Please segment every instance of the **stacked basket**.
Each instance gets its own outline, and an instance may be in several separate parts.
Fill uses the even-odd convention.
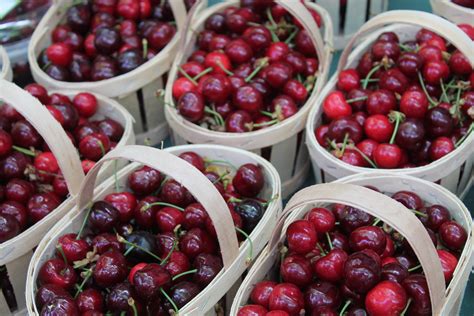
[[[42,220],[14,238],[0,244],[0,265],[6,265],[5,277],[7,281],[12,283],[13,293],[9,293],[16,301],[18,310],[24,312],[25,302],[23,294],[25,290],[26,271],[34,249],[45,234],[55,223],[71,210],[83,179],[84,175],[78,152],[62,127],[38,100],[15,85],[1,79],[0,90],[0,99],[14,107],[38,132],[42,136],[57,159],[59,165],[67,184],[70,195],[62,204]],[[116,102],[103,96],[95,95],[98,101],[99,107],[95,118],[99,119],[106,117],[112,118],[124,126],[124,134],[117,146],[121,147],[127,144],[133,144],[134,138],[132,127],[132,120],[129,114]],[[10,315],[9,307],[12,297],[5,297],[1,294],[0,299],[0,315]],[[101,181],[110,176],[115,168],[109,163],[100,176]],[[59,91],[69,97],[75,96],[78,92],[70,91]]]
[[[222,11],[231,6],[238,5],[239,1],[234,0],[215,5],[200,13],[199,17],[192,21],[192,25],[187,31],[188,37],[174,63],[170,73],[166,91],[165,100],[168,105],[165,110],[166,117],[171,129],[174,144],[197,143],[209,143],[225,145],[249,150],[264,157],[272,163],[278,171],[282,180],[282,193],[284,198],[303,184],[308,173],[310,165],[308,159],[307,151],[304,145],[304,135],[303,131],[307,116],[310,109],[326,81],[329,71],[332,55],[332,22],[327,12],[321,7],[312,3],[305,4],[310,8],[318,12],[322,19],[324,31],[320,31],[310,13],[300,2],[275,1],[300,21],[310,36],[316,49],[319,62],[319,68],[317,74],[317,80],[309,98],[296,114],[275,125],[260,130],[243,133],[227,133],[208,130],[188,121],[178,114],[172,95],[172,86],[178,75],[179,67],[192,53],[198,32],[203,29],[206,19],[213,14]]]
[[[317,183],[329,182],[342,177],[363,172],[372,172],[378,170],[352,166],[336,158],[317,142],[314,131],[316,127],[320,124],[323,112],[323,102],[330,92],[335,89],[339,73],[347,67],[354,68],[361,57],[367,49],[377,38],[382,32],[395,32],[402,41],[413,39],[417,31],[422,27],[440,34],[447,39],[468,58],[469,62],[474,66],[474,57],[472,53],[474,44],[469,37],[453,24],[437,16],[427,13],[416,11],[390,11],[379,15],[368,22],[356,33],[342,53],[338,66],[338,70],[325,87],[317,101],[317,105],[312,110],[307,121],[306,132],[307,144],[310,154]],[[435,182],[440,180],[440,184],[459,196],[464,196],[472,183],[474,154],[474,133],[470,133],[464,141],[457,149],[438,160],[427,165],[414,168],[396,169],[389,169],[383,170],[388,173],[400,175],[409,175]],[[356,48],[352,53],[352,49],[358,39],[368,35]],[[396,24],[391,26],[384,26],[388,24]]]
[[[78,83],[57,81],[48,76],[40,67],[37,60],[42,50],[51,43],[51,34],[53,30],[65,16],[68,7],[74,4],[75,0],[55,1],[43,18],[33,34],[29,46],[28,57],[34,79],[39,83],[49,88],[68,89],[95,92],[117,100],[131,113],[135,121],[134,127],[138,143],[148,142],[152,144],[158,144],[168,136],[168,128],[164,118],[163,105],[159,103],[156,97],[156,91],[164,87],[164,79],[173,59],[177,52],[177,46],[182,29],[186,19],[186,10],[183,0],[171,1],[169,3],[176,21],[177,32],[171,42],[152,59],[130,72],[113,78],[95,82],[82,82]]]

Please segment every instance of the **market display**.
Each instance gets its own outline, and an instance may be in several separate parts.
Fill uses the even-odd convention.
[[[65,311],[72,315],[89,312],[142,313],[166,314],[170,311],[177,311],[197,295],[213,280],[223,267],[212,221],[204,208],[186,189],[173,179],[146,165],[128,174],[127,191],[120,190],[105,196],[103,200],[94,202],[88,211],[80,231],[63,235],[58,239],[56,256],[44,262],[39,271],[36,298],[37,309],[44,315]],[[260,167],[250,163],[239,166],[236,170],[225,162],[205,158],[194,152],[183,152],[179,156],[202,172],[214,185],[228,203],[237,234],[240,240],[246,240],[260,221],[269,202],[259,198],[265,180]]]

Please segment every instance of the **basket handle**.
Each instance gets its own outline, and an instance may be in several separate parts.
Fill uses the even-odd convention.
[[[174,1],[169,1],[170,6],[172,10],[173,14],[175,18],[176,24],[178,30],[185,30],[187,21],[186,8],[184,2],[184,0],[172,0]]]
[[[2,77],[0,78],[9,81],[11,81],[13,76],[10,60],[8,55],[4,47],[0,45],[0,54],[1,66],[0,73]]]
[[[79,192],[80,186],[84,178],[84,174],[78,152],[67,135],[62,127],[39,101],[39,100],[14,84],[0,79],[0,98],[7,103],[15,108],[36,130],[43,138],[48,145],[57,160],[71,195],[76,196]]]
[[[194,4],[190,9],[186,17],[186,20],[183,26],[183,34],[180,39],[178,46],[179,47],[178,54],[179,55],[183,54],[185,48],[188,41],[189,36],[191,29],[191,24],[195,18],[198,13],[206,7],[207,7],[207,0],[197,0]]]
[[[388,24],[397,23],[402,23],[420,26],[441,35],[450,42],[468,58],[469,62],[474,65],[474,42],[461,30],[454,24],[440,17],[430,13],[420,11],[404,10],[395,10],[382,13],[374,17],[364,24],[352,37],[342,52],[338,65],[337,72],[342,71],[346,65],[350,53],[356,42],[365,35]]]
[[[275,2],[283,7],[296,18],[302,24],[304,28],[309,34],[312,40],[316,50],[318,58],[321,61],[326,60],[326,53],[324,49],[324,41],[321,35],[320,29],[307,8],[299,1],[275,0]],[[332,33],[332,24],[330,24],[325,27],[329,27]]]
[[[361,209],[374,216],[379,218],[399,232],[408,240],[419,260],[426,276],[430,295],[433,315],[438,315],[445,300],[445,282],[440,261],[437,255],[436,249],[431,240],[426,230],[414,214],[406,209],[403,205],[385,195],[357,185],[338,183],[328,183],[330,184],[313,185],[302,190],[297,193],[291,198],[282,214],[282,217],[276,226],[269,243],[269,249],[276,247],[281,237],[285,223],[285,219],[294,211],[308,204],[321,203],[340,203]]]
[[[158,170],[172,177],[178,182],[188,189],[191,194],[196,197],[206,210],[210,217],[216,230],[225,269],[228,269],[235,260],[239,254],[239,248],[237,238],[235,231],[229,228],[234,226],[233,221],[228,206],[213,184],[198,170],[185,161],[174,155],[165,151],[150,147],[133,145],[118,148],[111,151],[107,154],[98,162],[94,166],[87,174],[82,184],[80,192],[77,198],[77,211],[79,212],[90,205],[93,198],[93,194],[95,186],[95,182],[100,169],[105,162],[120,159],[125,159],[130,161],[137,162]]]

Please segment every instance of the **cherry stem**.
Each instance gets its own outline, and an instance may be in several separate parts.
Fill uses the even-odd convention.
[[[129,298],[128,298],[127,302],[129,306],[133,309],[134,316],[138,316],[138,312],[136,307],[134,299],[131,297]]]
[[[264,203],[259,203],[264,207],[266,207],[271,203],[277,199],[278,199],[279,195],[280,194],[277,194],[275,195],[269,200]]]
[[[148,52],[148,42],[146,38],[143,38],[142,40],[143,54],[143,58],[144,60],[147,56]]]
[[[225,124],[223,117],[216,111],[213,110],[207,106],[206,106],[204,110],[206,113],[211,114],[216,118],[218,125],[224,126]]]
[[[167,256],[163,259],[160,265],[165,265],[169,259],[176,248],[177,244],[177,240],[175,238],[173,241],[173,245],[172,249],[168,252]],[[180,224],[179,226],[178,224],[177,228],[179,229]]]
[[[467,131],[455,144],[455,146],[456,148],[460,146],[467,137],[473,132],[474,128],[474,123],[471,123],[468,130]]]
[[[216,61],[217,66],[229,76],[233,76],[234,74],[233,72],[225,68],[220,61]]]
[[[64,252],[61,244],[58,244],[56,247],[56,248],[61,255],[62,258],[66,266],[67,265],[68,265],[67,259]]]
[[[251,81],[259,72],[260,70],[268,65],[268,58],[264,57],[266,58],[261,59],[258,65],[246,79],[245,77],[245,82],[247,83]]]
[[[91,212],[91,208],[90,206],[83,221],[81,225],[81,227],[76,237],[76,240],[80,240],[82,233],[85,227]]]
[[[330,236],[328,232],[325,233],[330,249],[331,250],[333,250],[333,246]]]
[[[153,203],[148,204],[144,206],[143,206],[142,210],[146,210],[152,207],[153,206],[168,206],[179,210],[183,212],[184,210],[184,208],[178,206],[170,203],[162,202],[155,202]]]
[[[373,223],[372,226],[377,226],[381,221],[381,219],[380,218],[376,218]]]
[[[372,75],[378,71],[382,66],[381,62],[380,64],[379,64],[372,68],[364,79],[362,84],[362,88],[365,89],[367,88],[369,81],[370,80]]]
[[[440,86],[442,91],[441,100],[442,101],[444,100],[445,102],[449,102],[449,97],[448,99],[446,88],[443,82],[442,78],[440,78]]]
[[[163,260],[148,250],[134,243],[132,243],[128,241],[124,238],[118,234],[117,235],[117,240],[120,242],[130,246],[131,247],[137,248],[142,251],[146,253],[156,259],[161,263],[162,261]],[[131,250],[127,250],[128,253]]]
[[[199,79],[210,72],[214,70],[212,69],[214,68],[210,67],[206,69],[200,73],[196,75],[193,79],[197,84],[197,82],[198,78]]]
[[[304,81],[300,73],[298,73],[297,76],[297,80],[301,83],[305,82]]]
[[[416,215],[423,217],[428,217],[428,214],[426,214],[414,209],[408,209],[411,211]]]
[[[418,78],[423,91],[425,94],[428,100],[431,105],[430,107],[433,108],[431,107],[437,106],[437,103],[432,99],[427,90],[422,77],[421,73],[418,70]]]
[[[231,203],[240,203],[244,200],[234,197],[230,197],[228,201]]]
[[[119,188],[118,177],[117,173],[118,171],[118,162],[116,159],[114,162],[114,176],[115,188],[116,192],[119,192]]]
[[[17,146],[13,145],[12,148],[15,150],[28,156],[35,157],[36,157],[36,153],[32,150]]]
[[[180,67],[179,68],[179,72],[186,78],[191,81],[194,85],[198,85],[199,84]]]
[[[279,119],[276,119],[269,121],[256,124],[251,125],[254,127],[260,127],[273,125],[279,122]]]
[[[396,135],[398,131],[400,123],[400,122],[404,120],[404,114],[400,112],[396,111],[391,111],[391,112],[389,115],[391,118],[394,123],[395,121],[395,126],[392,135],[390,139],[389,144],[393,144],[395,141]]]
[[[339,316],[343,316],[345,312],[349,306],[352,302],[351,300],[347,300],[344,305],[339,314]]]
[[[345,151],[349,137],[349,133],[346,133],[344,137],[344,138],[341,151],[341,157],[342,157]]]
[[[246,261],[247,265],[250,264],[253,258],[253,243],[250,237],[246,232],[241,229],[237,227],[235,227],[235,230],[244,236],[249,243],[249,254]]]
[[[215,184],[219,182],[225,178],[226,176],[230,174],[230,173],[227,169],[223,174],[218,177],[220,178],[218,178],[211,183]]]
[[[102,142],[99,140],[97,140],[97,142],[101,150],[102,156],[102,157],[105,156],[106,152]]]
[[[400,43],[398,45],[402,50],[407,52],[411,52],[416,51],[407,45]]]
[[[347,103],[351,103],[361,101],[367,100],[368,98],[368,96],[364,96],[362,97],[354,98],[346,100]]]
[[[462,89],[460,88],[458,88],[454,105],[450,108],[450,114],[454,117],[460,119],[461,119],[460,106],[461,95]]]
[[[177,315],[179,311],[179,310],[175,303],[174,302],[169,296],[163,289],[164,288],[160,288],[160,290],[163,295],[171,304],[176,314]]]
[[[224,160],[214,160],[205,158],[204,161],[207,164],[221,164],[229,166],[234,169],[237,170],[237,167],[233,165],[233,164],[228,161]]]
[[[406,313],[412,301],[412,298],[409,298],[406,305],[404,309],[401,313],[400,316],[404,316]]]
[[[316,243],[317,246],[320,251],[323,255],[324,256],[327,254],[319,243],[320,242]]]
[[[297,34],[299,31],[299,29],[295,29],[289,36],[285,41],[285,44],[290,44],[291,42]]]
[[[372,78],[374,79],[367,79],[367,81],[371,83],[374,82],[378,82],[381,80],[377,78]],[[365,79],[360,79],[360,82],[363,83]]]
[[[193,270],[189,270],[176,275],[172,277],[172,281],[174,281],[179,278],[185,275],[192,274],[196,273],[198,270],[199,269],[191,269]]]
[[[273,113],[266,111],[261,110],[260,113],[271,118],[274,118],[274,113]]]
[[[373,161],[364,153],[356,146],[352,146],[351,148],[358,152],[374,169],[378,169],[378,167],[375,163],[374,161]]]
[[[84,278],[80,285],[78,286],[77,287],[76,294],[75,292],[74,298],[78,298],[76,297],[83,291],[83,287],[84,287],[86,283],[92,275],[92,269],[88,269]]]
[[[416,270],[422,267],[421,264],[418,265],[409,269],[408,268],[408,272],[411,272]]]
[[[273,43],[274,42],[280,42],[280,41],[277,35],[274,31],[274,30],[278,28],[278,26],[273,17],[271,13],[270,7],[269,9],[268,7],[266,11],[268,19],[270,22],[272,26],[271,28],[268,28],[271,34]]]
[[[49,61],[44,65],[43,65],[42,69],[45,70],[46,70],[53,64]]]

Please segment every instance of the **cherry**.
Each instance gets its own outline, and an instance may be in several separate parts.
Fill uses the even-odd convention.
[[[467,234],[464,228],[460,225],[454,221],[444,221],[439,227],[438,231],[441,242],[449,249],[454,251],[458,251],[462,249],[467,239]]]
[[[388,142],[393,134],[394,126],[389,120],[387,116],[379,114],[374,115],[370,116],[365,120],[364,125],[364,130],[366,135],[372,139],[378,142]]]
[[[232,183],[236,191],[241,195],[247,197],[255,197],[263,189],[264,183],[264,177],[262,171],[260,167],[254,164],[249,163],[243,165],[239,167],[232,181]]]
[[[290,224],[287,229],[286,233],[288,245],[289,250],[299,254],[304,254],[309,252],[316,246],[317,240],[317,236],[316,231],[313,225],[310,221],[306,220],[297,220]]]
[[[371,139],[365,139],[356,145],[357,148],[366,155],[369,159],[373,160],[373,153],[375,149],[378,145],[379,143]]]
[[[93,270],[93,277],[96,284],[104,288],[113,286],[125,280],[128,274],[127,263],[125,258],[120,252],[116,251],[108,251],[99,257]]]
[[[73,288],[77,280],[77,276],[72,266],[68,265],[61,259],[54,258],[45,262],[41,267],[39,272],[38,277],[40,284],[54,284],[64,289],[68,290]]]
[[[113,250],[117,251],[122,252],[123,248],[123,244],[119,242],[116,236],[116,235],[108,233],[103,233],[98,235],[93,238],[91,244],[92,244],[92,248],[96,249],[96,250],[98,254],[102,254],[108,251]]]
[[[117,63],[113,58],[106,56],[101,55],[95,59],[92,65],[91,73],[91,77],[92,81],[98,81],[112,78],[118,75],[119,71]]]
[[[212,52],[208,54],[207,53],[204,63],[206,67],[207,68],[212,67],[214,73],[222,74],[226,74],[225,73],[224,69],[228,71],[230,71],[232,67],[231,66],[231,62],[229,58],[226,54],[219,52]]]
[[[39,221],[45,217],[57,208],[61,203],[60,199],[54,193],[50,192],[44,193],[39,193],[32,196],[29,200],[27,206],[31,222],[35,223]]]
[[[248,20],[246,18],[242,13],[238,11],[238,12],[227,15],[225,18],[226,25],[229,30],[235,33],[242,33],[247,28],[247,24]]]
[[[154,298],[159,292],[161,287],[167,286],[171,280],[171,276],[163,267],[155,263],[151,263],[136,272],[133,278],[133,284],[134,288],[139,296],[148,301]]]
[[[392,68],[382,73],[379,79],[379,87],[395,93],[402,94],[408,87],[409,82],[407,77],[397,68]]]
[[[190,91],[183,94],[179,100],[177,106],[179,113],[187,119],[192,122],[197,122],[203,118],[204,112],[205,103],[203,98],[201,94],[196,92]]]
[[[118,312],[126,312],[133,313],[133,309],[128,303],[130,299],[137,300],[137,295],[133,287],[129,283],[123,282],[112,287],[110,291],[107,296],[106,301],[107,310]],[[134,302],[137,303],[137,301]]]
[[[348,92],[359,87],[360,85],[360,79],[359,75],[355,69],[348,69],[340,72],[338,76],[337,88],[343,91]]]
[[[363,130],[360,124],[355,120],[351,118],[347,117],[342,118],[336,119],[331,122],[328,128],[327,136],[328,138],[337,142],[343,142],[346,136],[350,139],[355,143],[361,142],[363,135]]]
[[[407,76],[412,78],[416,78],[417,74],[421,69],[423,62],[421,55],[421,51],[420,50],[420,54],[413,53],[409,52],[403,53],[398,60],[397,65],[401,72],[402,72]],[[427,49],[425,45],[421,50],[425,49]]]
[[[163,201],[174,205],[181,206],[185,206],[189,204],[193,201],[193,197],[186,188],[173,179],[169,179],[162,185],[161,189],[160,196]]]
[[[56,297],[42,307],[40,315],[43,316],[66,315],[76,316],[80,315],[76,305],[72,298],[64,297]]]
[[[28,214],[27,210],[24,206],[24,205],[16,201],[10,200],[11,201],[6,201],[1,204],[0,205],[0,215],[6,215],[13,216],[16,220],[18,223],[20,227],[20,229],[22,229],[26,226],[28,219]],[[18,180],[21,181],[25,181],[23,180]],[[15,180],[14,178],[12,181]]]
[[[193,259],[201,253],[206,253],[211,254],[215,252],[217,246],[215,242],[207,232],[200,228],[192,228],[185,233],[180,239],[180,251],[187,255],[189,258]]]
[[[175,252],[172,252],[167,263],[166,262],[165,268],[172,277],[174,277],[189,270],[191,266],[188,258],[184,253],[177,251],[173,251]]]
[[[298,287],[290,283],[281,283],[276,285],[270,295],[269,300],[269,310],[281,310],[286,312],[292,315],[299,315],[304,308],[304,298],[303,294]]]
[[[334,248],[325,256],[316,261],[313,265],[313,270],[316,276],[321,280],[335,283],[339,281],[343,278],[344,266],[346,261],[348,257],[347,253],[343,249]]]
[[[89,117],[95,114],[96,113],[98,104],[97,105],[97,100],[93,94],[87,93],[78,93],[73,99],[73,104],[76,108],[80,115],[84,117]]]
[[[351,232],[349,240],[350,246],[353,251],[359,251],[365,249],[369,249],[374,251],[380,255],[384,252],[386,244],[386,239],[384,231],[380,227],[376,226],[364,226],[358,228]]]
[[[121,139],[124,132],[124,128],[121,124],[114,120],[109,118],[104,119],[97,122],[96,123],[102,133],[106,135],[111,141],[115,142],[119,142]]]
[[[136,193],[140,195],[147,195],[152,193],[156,191],[160,186],[162,180],[162,176],[160,172],[147,166],[143,166],[130,174],[128,178],[128,184],[132,190]]]
[[[366,104],[367,108],[367,112],[371,115],[376,114],[381,114],[386,115],[391,111],[396,109],[396,99],[394,95],[391,91],[381,89],[371,92],[368,96],[367,102]]]
[[[447,137],[437,137],[432,143],[429,151],[429,155],[432,160],[436,160],[439,159],[453,151],[454,151],[455,147],[452,139]]]
[[[199,285],[202,288],[208,285],[219,273],[223,267],[222,261],[220,257],[207,253],[201,253],[194,258],[193,267],[198,270],[194,273],[193,277],[193,281]]]
[[[235,208],[235,212],[240,216],[243,223],[243,230],[250,234],[253,230],[258,224],[263,216],[264,210],[261,203],[255,200],[247,199],[238,204]],[[207,219],[210,220],[210,218]]]
[[[157,225],[161,232],[173,232],[175,228],[179,225],[181,225],[184,219],[184,216],[182,212],[176,208],[170,207],[165,207],[156,213],[156,219]]]
[[[298,104],[303,104],[306,100],[308,96],[308,92],[305,86],[297,80],[292,79],[288,81],[287,82],[283,88],[283,92],[287,95]]]
[[[401,149],[397,145],[393,144],[379,144],[374,151],[374,160],[377,165],[382,168],[395,168],[400,165],[402,153]]]
[[[305,218],[312,223],[317,233],[325,233],[330,231],[334,228],[336,220],[334,215],[331,211],[326,208],[313,208],[306,214]]]
[[[337,216],[343,229],[347,234],[358,228],[363,226],[367,226],[372,224],[373,220],[373,216],[359,209],[353,207],[347,206],[342,206],[342,210],[339,216]]]
[[[245,305],[238,310],[237,316],[264,316],[268,315],[267,310],[267,309],[260,305]]]
[[[407,294],[412,300],[407,312],[411,314],[418,315],[431,315],[431,306],[428,287],[426,279],[424,275],[418,274],[412,274],[407,277],[403,280],[402,285],[405,290]]]
[[[283,62],[276,62],[269,65],[265,70],[265,79],[270,86],[274,88],[280,88],[284,86],[287,81],[293,77],[293,70],[290,64]]]
[[[409,150],[416,150],[422,147],[424,136],[425,138],[425,129],[423,125],[422,121],[416,119],[412,119],[408,118],[404,122],[400,123],[396,136],[395,141],[401,148]]]
[[[306,308],[313,311],[319,308],[324,307],[328,307],[336,309],[338,308],[341,302],[341,296],[339,290],[336,286],[331,283],[323,281],[319,281],[310,285],[305,292],[304,296]]]
[[[204,24],[206,29],[214,31],[218,33],[224,33],[226,30],[225,19],[225,15],[221,13],[214,13],[206,19],[205,24]]]
[[[71,296],[68,292],[68,291],[61,287],[55,284],[46,284],[38,288],[35,297],[35,302],[38,308],[40,309],[54,299],[58,297],[64,297],[71,298]]]
[[[61,236],[58,240],[57,247],[57,255],[60,259],[63,253],[70,265],[75,261],[81,260],[85,258],[90,248],[86,241],[77,238],[77,234],[72,233]]]
[[[141,231],[137,230],[126,236],[126,242],[125,250],[130,253],[129,261],[138,262],[151,262],[156,260],[155,256],[149,255],[156,253],[158,248],[157,241],[154,235],[149,232],[145,231]],[[138,247],[133,246],[137,245]]]
[[[112,193],[105,196],[104,201],[107,202],[115,208],[119,213],[119,218],[120,222],[125,223],[129,222],[133,217],[133,213],[137,203],[136,197],[132,193],[128,192],[118,192],[116,193]]]
[[[90,310],[92,311],[103,312],[104,306],[104,299],[100,291],[96,289],[90,288],[79,293],[76,299],[77,309],[78,307],[79,312],[84,313]]]
[[[253,51],[257,52],[268,48],[272,45],[277,43],[272,43],[271,38],[271,34],[269,30],[265,27],[261,26],[254,26],[246,29],[242,36],[243,40],[249,44]],[[279,44],[285,44],[280,42],[276,42]]]
[[[365,305],[367,310],[370,315],[393,315],[401,313],[405,307],[407,300],[407,296],[403,287],[399,284],[395,282],[389,281],[382,281],[373,288],[369,292],[366,297],[365,301]]]
[[[393,199],[402,204],[409,209],[413,210],[417,210],[422,208],[423,206],[423,202],[421,198],[415,193],[410,191],[398,191],[392,195],[392,199]]]
[[[453,120],[448,110],[441,107],[435,107],[428,111],[426,115],[425,122],[427,131],[429,135],[433,137],[446,136],[450,136],[452,132],[453,128]]]
[[[326,115],[329,119],[336,119],[344,117],[352,114],[352,109],[350,105],[346,101],[343,94],[338,91],[332,91],[326,98],[323,103],[323,110]]]
[[[349,245],[348,238],[343,234],[337,231],[332,231],[334,232],[329,232],[329,237],[333,248],[335,248],[343,250],[347,252],[349,251]]]
[[[446,283],[448,283],[451,279],[456,268],[458,261],[456,257],[448,251],[439,249],[437,251],[441,264]]]
[[[75,5],[68,8],[67,13],[67,25],[70,26],[73,31],[81,33],[85,33],[87,30],[90,23],[92,17],[89,9],[87,5]]]
[[[295,43],[297,50],[298,51],[304,54],[305,56],[310,57],[315,57],[316,55],[316,50],[312,41],[311,38],[306,30],[300,30],[296,36],[295,39]]]
[[[364,249],[364,250],[353,253],[347,259],[344,266],[344,274],[345,284],[348,288],[357,293],[362,294],[366,293],[378,283],[380,279],[381,273],[380,259],[376,252],[369,249]]]
[[[184,306],[189,302],[196,296],[199,294],[200,290],[199,286],[192,282],[183,281],[173,286],[170,296],[171,298],[178,308],[182,308]]]
[[[83,138],[79,143],[79,152],[87,159],[97,161],[107,153],[110,149],[111,144],[109,139],[106,135],[101,132],[97,133],[93,133]]]
[[[324,147],[328,147],[329,145],[329,144],[327,140],[327,133],[329,128],[328,125],[321,125],[315,129],[315,136],[319,144]]]
[[[392,59],[393,61],[397,61],[400,54],[400,49],[397,42],[393,41],[378,40],[375,44],[374,43],[371,50],[374,61],[378,61],[385,57]]]
[[[226,76],[220,74],[216,74],[208,77],[203,81],[202,88],[202,94],[208,101],[217,103],[221,103],[226,101],[231,92],[230,88],[231,84],[229,80]]]
[[[425,94],[419,91],[406,91],[402,96],[400,103],[400,111],[404,113],[407,117],[414,118],[423,119],[428,109],[428,104],[429,106],[428,100],[425,95]]]
[[[255,113],[259,111],[263,108],[263,97],[261,93],[254,86],[250,85],[245,85],[239,88],[238,88],[233,97],[233,102],[235,106],[239,109],[247,111],[251,113]]]
[[[233,63],[237,64],[241,64],[250,61],[253,55],[252,47],[245,41],[241,39],[237,39],[229,42],[225,47],[225,53]],[[211,44],[212,46],[212,41]]]
[[[254,303],[262,306],[266,308],[268,308],[269,298],[273,290],[277,284],[276,282],[270,281],[259,281],[261,282],[256,283],[250,294],[250,300]]]
[[[0,130],[0,156],[4,156],[10,152],[12,148],[13,143],[10,134],[3,130]]]
[[[0,214],[0,243],[4,242],[16,236],[20,231],[20,225],[14,216],[6,214]]]
[[[67,67],[72,61],[72,56],[73,52],[70,46],[64,43],[55,43],[51,45],[46,49],[46,55],[51,62],[55,65],[63,67]]]
[[[298,110],[298,109],[295,103],[292,98],[286,95],[280,95],[273,99],[273,100],[270,106],[270,111],[271,111],[275,114],[276,114],[278,120],[281,121],[296,114]]]
[[[394,282],[401,284],[404,279],[409,276],[409,274],[408,269],[397,262],[391,262],[382,265],[382,269],[381,276],[382,280],[386,280]]]
[[[449,67],[450,69],[454,74],[462,76],[471,74],[472,70],[472,68],[467,58],[458,50],[455,51],[455,52],[451,54],[451,56],[449,60]]]
[[[285,258],[281,263],[280,268],[280,274],[284,282],[292,283],[300,287],[304,287],[310,284],[312,280],[312,271],[310,261],[299,255],[290,255]]]
[[[31,163],[30,158],[23,154],[15,151],[4,157],[0,162],[0,175],[2,179],[6,179],[21,178],[24,174],[27,165]]]
[[[48,92],[45,87],[39,84],[35,83],[32,83],[25,86],[24,89],[26,91],[38,99],[41,103],[45,105],[49,103],[50,101],[50,97],[48,96]]]
[[[450,75],[450,70],[448,65],[443,61],[428,61],[423,67],[423,76],[426,82],[433,85],[438,85],[440,82],[440,80],[447,80]]]
[[[42,138],[41,137],[30,123],[25,120],[15,122],[12,126],[11,133],[11,137],[15,145],[27,148],[32,147],[40,147],[42,142]]]

